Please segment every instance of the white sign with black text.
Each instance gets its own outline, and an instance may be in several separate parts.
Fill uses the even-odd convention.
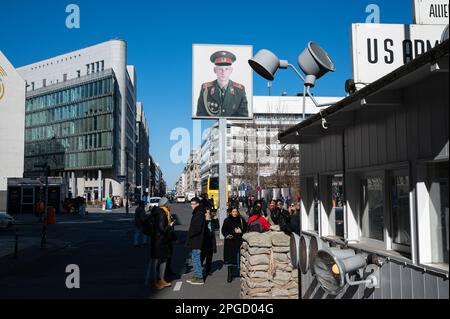
[[[449,0],[414,0],[414,24],[434,24],[445,25],[449,24]]]
[[[352,24],[352,48],[353,78],[356,84],[369,84],[377,80],[435,47],[439,44],[445,25],[411,25],[389,24]]]

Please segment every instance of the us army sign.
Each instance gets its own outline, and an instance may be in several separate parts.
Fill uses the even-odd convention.
[[[353,78],[358,87],[371,83],[414,59],[439,44],[445,26],[441,25],[411,25],[389,24],[352,24],[352,48]]]

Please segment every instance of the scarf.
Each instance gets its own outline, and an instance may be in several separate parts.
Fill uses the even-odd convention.
[[[172,222],[170,212],[168,208],[164,206],[165,207],[161,207],[164,212],[165,212],[168,222],[169,226]]]

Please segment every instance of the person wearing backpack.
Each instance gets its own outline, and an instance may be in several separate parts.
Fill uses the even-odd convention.
[[[270,230],[270,225],[267,221],[262,215],[261,205],[255,205],[253,208],[251,215],[248,220],[248,232],[261,232],[259,233],[265,232]]]
[[[141,200],[138,204],[138,206],[135,211],[135,219],[134,217],[135,224],[134,243],[134,247],[139,247],[147,243],[148,239],[147,235],[143,232],[145,216],[145,203]]]
[[[240,249],[242,242],[242,238],[243,234],[247,231],[247,224],[244,219],[241,215],[237,207],[233,207],[228,217],[224,221],[222,229],[222,234],[225,238],[224,243],[224,263],[228,265],[228,273],[227,282],[231,284],[233,277],[233,269],[237,268],[239,271],[240,267]]]

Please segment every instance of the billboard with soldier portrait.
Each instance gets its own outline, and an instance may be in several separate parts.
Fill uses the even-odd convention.
[[[253,57],[253,46],[226,45],[193,45],[193,96],[192,117],[195,119],[216,119],[220,118],[235,119],[251,119],[253,116],[253,110],[252,106],[253,94],[252,71],[247,61]]]

